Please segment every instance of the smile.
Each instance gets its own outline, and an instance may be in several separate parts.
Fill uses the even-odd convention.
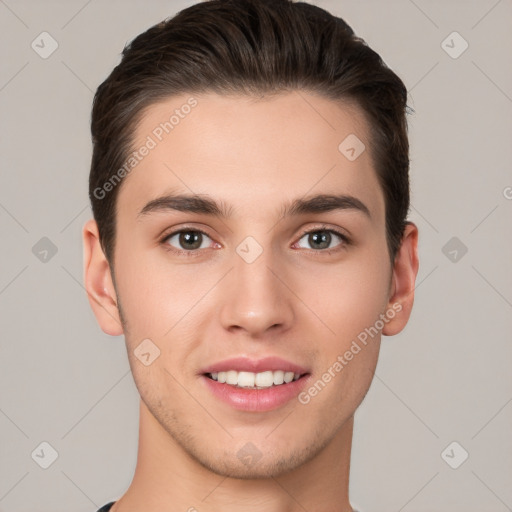
[[[228,370],[226,371],[207,373],[208,377],[220,383],[225,383],[229,385],[242,388],[261,389],[265,389],[274,386],[278,386],[298,380],[302,374],[282,370],[272,371],[269,370],[257,373],[245,371]]]

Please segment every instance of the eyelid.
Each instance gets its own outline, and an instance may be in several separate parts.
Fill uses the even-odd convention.
[[[341,228],[337,227],[332,227],[326,224],[322,224],[312,228],[308,228],[303,231],[299,237],[300,240],[304,235],[319,231],[324,231],[333,232],[342,238],[345,242],[349,243],[351,241],[349,235],[346,231]]]
[[[169,238],[170,237],[182,232],[199,232],[211,238],[209,234],[204,230],[200,228],[188,226],[184,226],[171,231],[169,233],[162,235],[162,236],[164,240]]]
[[[323,223],[322,225],[313,227],[314,228],[308,228],[303,231],[296,242],[293,244],[295,245],[306,235],[312,233],[324,231],[333,233],[340,238],[341,238],[342,242],[337,246],[333,248],[323,249],[319,250],[311,249],[305,249],[310,253],[314,254],[316,256],[328,255],[332,254],[337,253],[345,249],[352,244],[352,240],[350,236],[341,228],[337,227],[332,227]]]
[[[189,226],[181,226],[178,228],[174,229],[160,237],[160,243],[166,246],[166,250],[173,252],[177,254],[184,254],[190,256],[198,255],[203,249],[185,250],[176,248],[166,243],[168,239],[178,234],[185,232],[197,232],[203,234],[209,238],[217,244],[219,242],[215,242],[212,236],[210,236],[206,230],[197,227]]]
[[[320,250],[310,249],[308,251],[320,254],[325,253],[329,254],[340,250],[344,247],[352,243],[350,237],[342,229],[337,227],[335,228],[325,224],[320,224],[322,225],[306,228],[302,231],[294,245],[307,234],[323,231],[325,231],[334,233],[343,240],[340,248],[324,249]],[[197,227],[189,226],[181,226],[163,235],[160,239],[160,243],[167,245],[166,249],[177,254],[184,254],[187,256],[193,256],[197,255],[205,249],[181,250],[167,244],[166,241],[173,236],[174,236],[183,232],[198,232],[208,237],[217,244],[221,245],[210,236],[206,230]]]

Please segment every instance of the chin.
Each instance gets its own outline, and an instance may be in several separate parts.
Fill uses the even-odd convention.
[[[210,471],[220,476],[243,480],[252,480],[276,478],[295,469],[305,461],[299,460],[295,457],[285,458],[280,458],[273,455],[272,460],[268,460],[269,456],[263,456],[262,460],[252,463],[245,463],[238,460],[233,460],[230,454],[231,461],[226,458],[224,459],[219,458],[214,461],[205,461],[197,460],[201,465]],[[265,462],[263,458],[267,459]]]
[[[282,449],[282,445],[261,447],[260,451],[254,444],[249,442],[242,444],[242,448],[232,451],[230,445],[214,453],[205,453],[196,445],[182,446],[196,462],[208,470],[220,476],[243,480],[250,480],[277,478],[295,470],[302,466],[319,454],[328,443],[328,438],[322,444],[317,437],[316,441],[305,443],[303,439],[297,441],[297,446],[288,446],[286,451]]]

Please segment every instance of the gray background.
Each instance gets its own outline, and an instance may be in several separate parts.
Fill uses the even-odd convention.
[[[410,118],[412,205],[410,217],[420,229],[420,268],[412,319],[402,334],[384,339],[373,385],[356,415],[350,491],[352,505],[362,512],[465,511],[503,512],[512,509],[512,376],[511,367],[512,287],[511,256],[512,164],[512,0],[453,1],[397,0],[387,2],[319,0],[315,3],[346,19],[403,79],[410,93],[409,105],[416,110]],[[90,154],[89,115],[94,90],[116,64],[125,43],[153,24],[195,2],[188,1],[58,1],[0,0],[0,62],[1,154],[0,221],[1,242],[0,289],[0,512],[91,512],[125,492],[135,468],[138,427],[138,395],[130,373],[123,339],[103,335],[91,313],[82,282],[81,227],[90,216],[86,189]],[[33,40],[47,51],[51,42],[41,32],[46,31],[59,43],[56,51],[45,60],[30,46]],[[41,443],[48,442],[59,456],[46,470],[40,465],[51,462],[51,449]],[[456,58],[464,44],[455,31],[470,45]],[[465,449],[470,457],[455,470],[462,460]]]

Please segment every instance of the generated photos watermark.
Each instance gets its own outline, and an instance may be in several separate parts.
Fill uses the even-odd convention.
[[[305,391],[301,392],[298,396],[298,400],[301,404],[306,405],[325,388],[327,384],[341,372],[349,363],[368,343],[369,338],[372,339],[379,334],[383,327],[399,313],[402,309],[401,303],[394,303],[391,307],[387,309],[385,313],[381,313],[378,320],[376,320],[372,326],[366,328],[357,335],[357,340],[353,340],[349,349],[345,351],[343,355],[338,355],[336,360],[321,376],[316,382]],[[358,340],[364,346],[362,347],[358,344]]]
[[[93,194],[96,199],[102,200],[110,192],[156,147],[174,128],[180,124],[198,103],[197,99],[191,97],[179,108],[175,109],[173,113],[168,120],[158,124],[146,138],[145,142],[136,150],[130,154],[123,165],[100,187],[94,189]]]

